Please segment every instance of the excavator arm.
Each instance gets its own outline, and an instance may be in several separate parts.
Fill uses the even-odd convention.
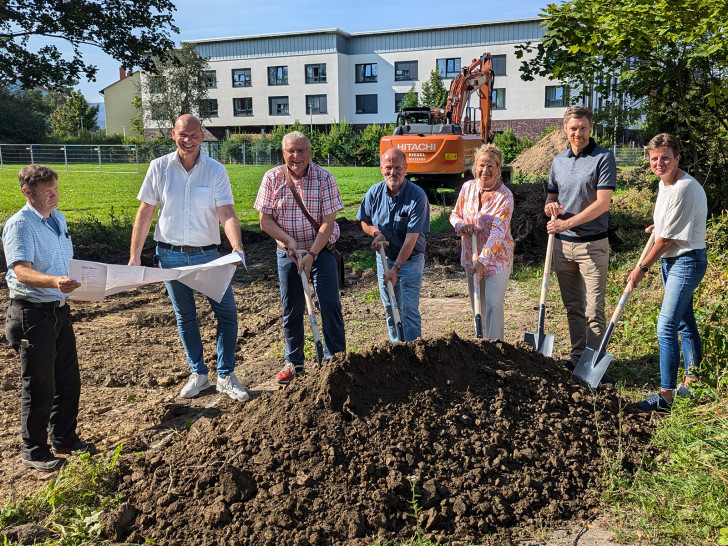
[[[470,65],[462,70],[453,80],[451,84],[446,106],[446,114],[451,123],[462,125],[464,134],[475,134],[468,117],[468,102],[472,93],[476,92],[479,98],[480,122],[477,132],[485,142],[490,142],[493,80],[492,56],[488,53],[484,53],[480,58],[474,59]]]

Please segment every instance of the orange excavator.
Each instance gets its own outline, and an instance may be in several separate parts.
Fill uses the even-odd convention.
[[[398,116],[393,135],[382,137],[380,143],[380,154],[393,146],[406,153],[408,177],[422,186],[436,186],[444,182],[457,182],[469,177],[474,153],[483,143],[491,141],[491,124],[493,81],[492,56],[485,52],[480,58],[475,59],[452,80],[445,108],[422,107],[414,108],[404,108]],[[471,107],[471,97],[474,93],[477,98]]]

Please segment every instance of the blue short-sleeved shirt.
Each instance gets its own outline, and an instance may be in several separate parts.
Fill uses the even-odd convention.
[[[370,223],[384,235],[389,244],[384,250],[388,258],[396,260],[408,233],[419,233],[417,241],[411,255],[416,255],[424,252],[426,243],[424,233],[429,232],[430,219],[429,214],[429,203],[425,193],[420,187],[405,179],[397,195],[393,198],[388,195],[386,181],[376,184],[368,190],[361,204],[356,219]]]
[[[3,230],[2,239],[7,266],[6,282],[12,299],[22,299],[35,302],[48,302],[64,300],[67,296],[56,288],[40,288],[29,286],[18,281],[13,266],[18,261],[30,261],[33,269],[41,273],[58,276],[68,276],[68,260],[73,258],[73,248],[64,215],[56,210],[51,211],[51,215],[60,229],[59,235],[43,216],[29,204],[25,206],[8,220]]]

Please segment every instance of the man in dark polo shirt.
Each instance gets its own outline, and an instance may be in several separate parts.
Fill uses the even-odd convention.
[[[547,224],[547,232],[555,235],[553,262],[567,314],[571,342],[570,367],[574,368],[586,346],[597,349],[606,326],[604,310],[609,257],[608,232],[609,210],[612,194],[616,186],[616,166],[613,153],[599,146],[590,135],[593,125],[592,113],[588,108],[577,106],[568,108],[564,114],[564,126],[570,145],[566,151],[556,156],[552,163],[547,190],[548,194],[544,209],[546,216],[558,216]]]
[[[76,432],[81,382],[75,340],[67,296],[81,285],[68,277],[68,260],[73,257],[73,250],[64,215],[56,210],[59,198],[56,172],[43,165],[31,165],[20,170],[18,176],[22,193],[27,201],[26,205],[8,220],[3,230],[2,239],[8,269],[6,279],[10,294],[10,303],[6,317],[6,336],[12,347],[20,355],[22,383],[21,404],[22,463],[27,467],[46,472],[58,470],[66,461],[57,454],[95,453],[94,445],[81,440]],[[53,454],[47,443],[49,427]]]

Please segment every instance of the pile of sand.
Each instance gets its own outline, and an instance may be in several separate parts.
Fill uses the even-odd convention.
[[[522,153],[511,163],[514,173],[520,173],[536,175],[548,175],[550,171],[552,161],[555,156],[567,149],[568,145],[568,140],[564,129],[557,129],[538,142],[533,146]]]

